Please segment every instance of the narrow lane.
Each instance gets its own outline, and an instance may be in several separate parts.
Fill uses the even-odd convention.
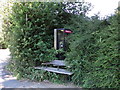
[[[9,57],[10,53],[8,49],[0,49],[0,88],[4,88],[3,82],[4,82],[3,76],[7,73],[4,72],[4,68],[7,64],[8,59],[9,61],[10,55]]]

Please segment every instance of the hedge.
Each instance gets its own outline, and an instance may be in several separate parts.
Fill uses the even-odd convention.
[[[42,81],[46,79],[55,82],[63,82],[65,81],[64,76],[53,73],[48,72],[41,70],[35,70],[33,67],[40,63],[40,66],[42,62],[47,62],[56,59],[55,55],[59,52],[53,49],[53,30],[56,28],[64,28],[62,27],[68,28],[73,30],[73,34],[68,37],[70,39],[69,42],[69,50],[67,50],[66,55],[66,60],[70,66],[70,68],[66,68],[69,70],[74,73],[71,77],[71,81],[77,85],[81,85],[82,87],[91,88],[95,87],[110,88],[119,88],[119,63],[118,59],[120,56],[118,53],[119,46],[118,29],[119,23],[117,22],[118,18],[118,16],[116,15],[109,18],[107,23],[106,20],[99,20],[99,16],[94,16],[90,18],[86,17],[85,14],[89,9],[89,5],[85,7],[82,7],[83,3],[77,4],[71,3],[57,3],[51,2],[52,3],[46,2],[48,3],[42,2],[22,2],[20,3],[14,3],[8,21],[4,20],[4,22],[8,22],[5,27],[8,44],[9,48],[11,52],[12,59],[9,68],[12,72],[13,70],[14,75],[18,77],[18,79],[23,78],[29,78],[27,79]],[[79,5],[79,9],[74,8],[77,7],[75,5]],[[83,12],[79,13],[80,11],[78,10],[83,10]],[[71,4],[74,6],[72,7],[71,8]],[[6,26],[8,25],[9,27]]]
[[[71,36],[70,47],[70,51],[66,54],[67,56],[66,61],[69,62],[71,67],[70,70],[74,72],[74,75],[72,76],[72,80],[75,84],[80,85],[83,87],[92,88],[120,88],[119,83],[120,82],[119,77],[120,73],[119,72],[120,65],[119,64],[119,59],[120,55],[118,51],[119,50],[119,46],[118,29],[119,26],[118,21],[118,17],[119,16],[115,15],[110,17],[109,16],[108,21],[110,23],[105,25],[104,20],[103,21],[101,20],[99,24],[98,22],[96,27],[96,24],[92,24],[92,27],[89,26],[88,22],[85,22],[82,24],[84,28],[82,28],[81,24],[79,24],[75,27],[78,27],[77,34],[73,34],[75,35]],[[90,30],[91,32],[88,30],[92,28],[93,26],[95,29]],[[71,27],[76,28],[74,27],[75,22],[72,27],[72,24]],[[96,18],[95,22],[97,20]],[[87,26],[84,25],[88,24],[87,25]],[[86,28],[90,28],[88,29]]]

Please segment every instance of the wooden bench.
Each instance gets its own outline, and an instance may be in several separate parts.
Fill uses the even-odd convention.
[[[68,71],[64,69],[61,69],[60,66],[64,66],[65,68],[66,64],[65,61],[61,60],[52,60],[54,61],[43,63],[41,64],[44,65],[45,65],[47,66],[35,67],[35,69],[39,69],[47,71],[61,74],[72,75],[73,73]],[[53,67],[48,67],[47,65],[50,65],[57,66],[57,68]]]

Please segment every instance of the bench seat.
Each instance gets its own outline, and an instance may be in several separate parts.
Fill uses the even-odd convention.
[[[51,64],[55,66],[66,66],[66,65],[65,61],[61,60],[52,60],[54,61],[43,63],[41,64],[44,65],[50,65]]]
[[[72,75],[73,73],[68,71],[64,69],[55,68],[51,67],[35,67],[35,69],[39,69],[51,72],[60,73],[61,74]]]

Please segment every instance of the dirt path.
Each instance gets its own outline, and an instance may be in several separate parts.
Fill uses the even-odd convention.
[[[75,88],[75,86],[71,84],[64,85],[51,83],[52,82],[44,82],[46,81],[42,82],[37,83],[39,82],[33,82],[25,80],[17,80],[15,76],[14,78],[9,72],[4,69],[4,68],[7,64],[10,57],[9,55],[10,53],[8,49],[0,49],[0,88]]]

